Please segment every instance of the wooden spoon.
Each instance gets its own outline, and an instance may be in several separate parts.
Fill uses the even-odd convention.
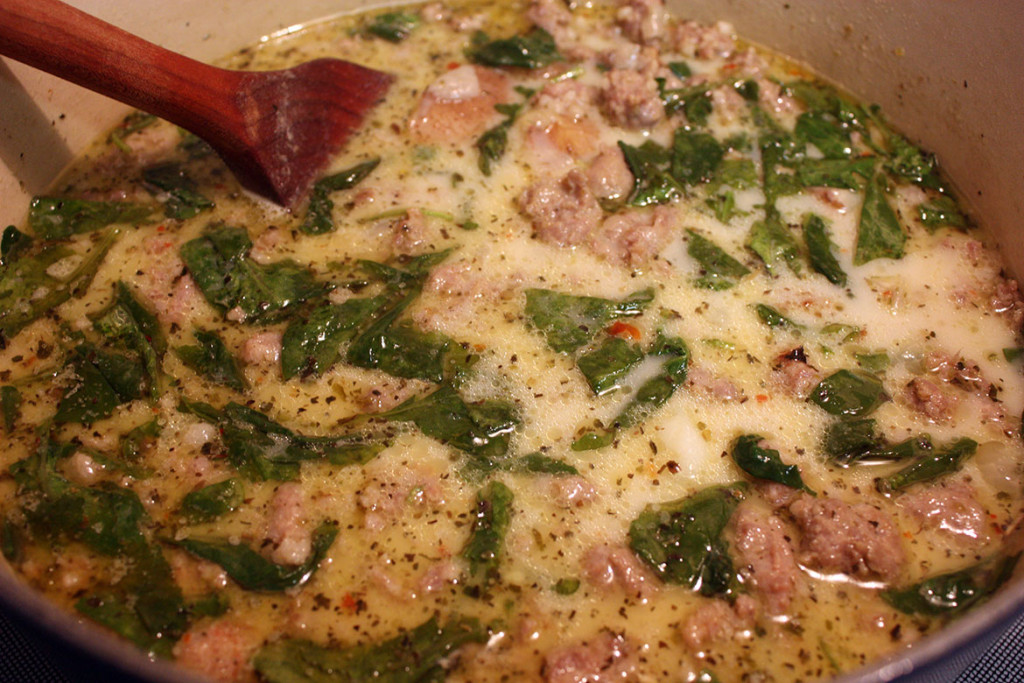
[[[210,143],[245,188],[292,208],[300,201],[370,108],[380,101],[393,79],[390,75],[341,60],[320,59],[281,71],[247,72],[215,68],[161,48],[57,0],[0,0],[0,53],[175,123]]]

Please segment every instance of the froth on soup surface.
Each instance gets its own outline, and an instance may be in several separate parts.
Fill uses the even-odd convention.
[[[570,9],[557,0],[435,4],[342,17],[241,51],[226,66],[260,70],[335,55],[395,73],[398,80],[302,207],[290,213],[245,194],[201,139],[137,113],[89,149],[1,240],[0,359],[2,550],[9,567],[49,598],[153,654],[222,681],[442,680],[463,681],[795,681],[828,678],[909,646],[987,598],[1015,571],[1022,496],[1021,297],[930,156],[888,125],[881,113],[816,78],[807,68],[739,41],[728,24],[702,25],[669,16],[656,0]]]

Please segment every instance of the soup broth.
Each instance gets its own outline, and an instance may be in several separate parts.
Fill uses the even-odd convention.
[[[931,158],[887,124],[882,113],[818,79],[807,67],[741,41],[724,22],[709,27],[669,16],[656,0],[593,5],[534,2],[433,3],[341,17],[259,43],[225,60],[232,69],[268,69],[337,56],[396,74],[395,83],[302,206],[290,212],[245,193],[201,139],[145,114],[135,113],[83,155],[2,239],[0,503],[3,557],[27,583],[76,614],[156,655],[220,681],[446,680],[459,681],[801,681],[825,679],[912,645],[995,592],[1016,568],[1022,493],[1021,296]]]

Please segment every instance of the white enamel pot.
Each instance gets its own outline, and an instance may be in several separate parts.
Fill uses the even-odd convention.
[[[924,148],[934,152],[978,223],[994,237],[1015,275],[1024,276],[1024,51],[1024,4],[1017,0],[942,0],[704,0],[670,1],[677,14],[703,21],[730,20],[741,36],[797,58],[867,102],[878,103],[894,123]],[[125,107],[5,59],[0,59],[0,227],[21,221],[32,195],[43,191],[82,147],[116,123],[128,111]],[[325,16],[382,4],[363,0],[174,0],[72,0],[71,4],[159,44],[201,60],[211,60],[261,38]],[[84,651],[88,663],[110,680],[199,681],[167,664],[150,661],[133,648],[85,625],[24,589],[0,559],[0,601],[35,627],[40,638]],[[992,600],[938,634],[898,654],[843,677],[842,683],[926,680],[952,659],[977,653],[1024,608],[1024,580],[1015,580]]]

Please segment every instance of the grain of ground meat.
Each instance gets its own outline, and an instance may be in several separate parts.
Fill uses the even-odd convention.
[[[617,262],[634,266],[647,262],[668,243],[674,221],[670,210],[660,206],[653,209],[643,209],[631,210],[612,215],[603,221],[600,228],[591,238],[590,248],[595,252]]]
[[[592,639],[581,643],[553,650],[546,655],[542,670],[542,674],[546,683],[577,683],[619,680],[623,680],[631,669],[632,648],[623,635],[603,632]]]
[[[214,681],[229,683],[244,683],[255,679],[252,667],[249,661],[259,643],[255,630],[243,623],[229,619],[222,619],[211,623],[198,625],[185,633],[174,648],[174,654],[178,664],[188,670],[200,673]]]
[[[957,397],[945,391],[939,383],[923,377],[916,377],[906,385],[904,396],[910,406],[934,422],[945,422],[951,418],[958,404]]]
[[[744,565],[756,594],[762,598],[768,613],[774,615],[784,614],[789,608],[800,574],[790,541],[779,519],[761,512],[751,504],[743,503],[736,511],[731,522],[734,526],[736,537],[735,541],[740,563]]]
[[[879,577],[886,580],[895,579],[899,575],[905,560],[905,554],[899,533],[893,521],[879,509],[867,504],[851,505],[832,498],[815,498],[803,493],[789,508],[802,533],[800,548],[802,561],[810,567],[828,572],[841,572],[860,578]]]
[[[306,561],[312,552],[312,534],[306,523],[306,500],[300,483],[283,483],[272,497],[268,522],[267,537],[272,543],[271,559],[277,564],[299,565]]]
[[[624,35],[634,42],[645,44],[655,43],[665,36],[669,21],[669,17],[662,0],[623,0],[617,14],[618,23]]]
[[[588,188],[586,178],[582,172],[574,169],[561,179],[551,179],[543,180],[527,188],[519,198],[520,209],[530,218],[537,237],[544,241],[563,246],[583,243],[602,219],[603,212],[596,199]]]
[[[587,551],[583,559],[583,573],[588,582],[596,586],[604,588],[620,587],[632,596],[643,599],[656,589],[653,577],[631,550],[624,546],[599,545]]]
[[[731,639],[753,627],[756,621],[757,609],[756,601],[748,595],[740,595],[732,606],[723,600],[712,600],[703,604],[684,621],[681,627],[681,636],[684,643],[691,651],[699,652],[716,643]]]
[[[965,482],[953,481],[934,486],[928,486],[909,492],[899,497],[899,506],[906,510],[926,529],[935,529],[966,544],[973,544],[987,539],[987,517],[985,509],[978,500],[972,487]]]
[[[608,84],[601,90],[600,99],[602,111],[612,124],[629,129],[638,129],[649,128],[663,119],[665,115],[664,105],[659,95],[656,82],[651,78],[635,71],[616,69],[607,74]]]
[[[609,147],[600,152],[591,164],[586,173],[589,188],[594,195],[600,199],[613,200],[623,199],[631,192],[634,182],[634,178],[619,147]]]

